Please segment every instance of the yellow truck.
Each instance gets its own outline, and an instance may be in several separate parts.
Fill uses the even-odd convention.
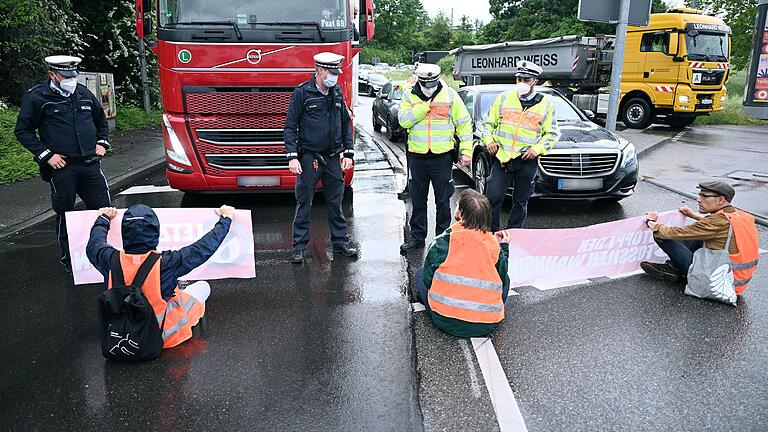
[[[723,109],[727,90],[725,86],[730,71],[730,28],[720,19],[692,9],[677,8],[661,14],[651,14],[648,27],[628,27],[622,78],[619,116],[628,128],[644,128],[656,121],[679,127],[690,124],[696,117]],[[461,47],[452,51],[456,58],[453,72],[456,78],[472,85],[514,82],[514,69],[518,61],[525,60],[536,62],[543,68],[542,79],[565,94],[581,109],[589,115],[605,115],[607,110],[614,37],[610,36],[585,37],[575,36],[565,36],[556,38],[486,45]]]

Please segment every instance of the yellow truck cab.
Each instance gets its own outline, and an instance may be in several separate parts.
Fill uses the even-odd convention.
[[[719,18],[706,15],[697,10],[677,8],[662,14],[651,14],[648,27],[628,27],[621,85],[621,118],[628,127],[643,128],[657,120],[679,127],[692,123],[695,117],[724,109],[727,90],[725,86],[729,76],[730,46],[730,28]]]

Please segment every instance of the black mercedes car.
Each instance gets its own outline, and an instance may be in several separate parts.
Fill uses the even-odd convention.
[[[546,155],[539,157],[539,165],[533,197],[567,199],[606,199],[618,201],[633,194],[638,178],[638,162],[634,145],[625,139],[589,121],[595,115],[589,111],[582,112],[555,89],[537,86],[535,90],[551,96],[555,104],[554,112],[562,135],[559,141]],[[473,157],[470,167],[457,167],[473,179],[477,191],[484,193],[491,165],[492,158],[480,141],[480,136],[482,121],[495,99],[501,92],[512,89],[512,84],[467,86],[460,89],[459,93],[473,119],[474,138]]]
[[[389,82],[383,86],[373,103],[372,110],[372,122],[374,130],[379,132],[384,125],[387,139],[393,142],[403,139],[406,135],[406,131],[400,126],[398,119],[399,106],[405,87],[405,82]]]

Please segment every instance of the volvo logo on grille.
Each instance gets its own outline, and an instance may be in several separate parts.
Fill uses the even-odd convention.
[[[262,58],[261,50],[259,49],[252,49],[247,52],[246,56],[246,60],[251,64],[255,65],[259,63],[261,63],[260,62]]]

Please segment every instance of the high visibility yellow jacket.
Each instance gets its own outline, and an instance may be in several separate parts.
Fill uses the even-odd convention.
[[[398,119],[401,126],[408,130],[408,151],[424,155],[430,151],[435,154],[440,154],[448,152],[454,148],[453,138],[455,133],[460,141],[460,148],[461,154],[471,157],[472,153],[472,120],[464,104],[455,90],[443,84],[442,89],[430,102],[425,102],[410,90],[404,92],[399,108]]]
[[[523,111],[517,89],[511,89],[500,94],[494,101],[483,123],[482,134],[482,142],[486,146],[494,142],[501,144],[495,156],[503,163],[519,156],[529,148],[533,149],[540,155],[544,155],[559,141],[560,133],[554,114],[554,105],[549,95],[542,94],[542,99],[535,105]]]

